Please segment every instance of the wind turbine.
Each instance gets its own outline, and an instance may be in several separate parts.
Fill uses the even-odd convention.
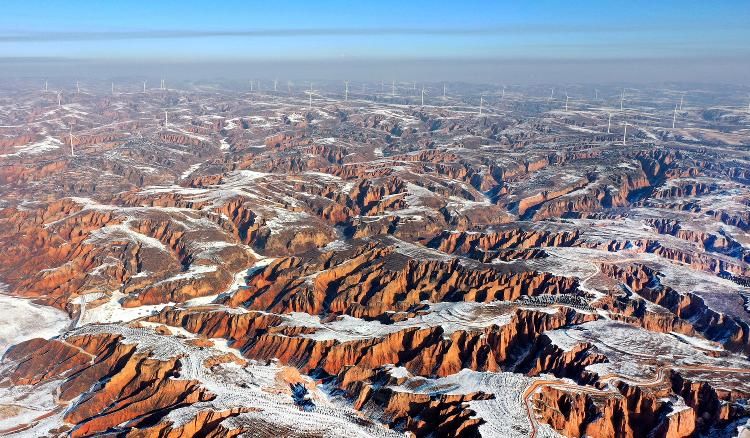
[[[551,101],[554,97],[554,88],[551,88],[551,94],[549,100]]]
[[[287,81],[287,84],[288,94],[291,94],[291,81]]]
[[[278,79],[274,79],[274,92],[277,92],[277,87]]]
[[[260,92],[261,90],[261,80],[258,80],[257,83],[257,91]]]
[[[598,89],[595,89],[595,100],[598,100]]]
[[[675,108],[673,114],[673,118],[672,129],[675,129],[676,117],[678,106],[676,103]]]
[[[312,101],[313,89],[313,85],[311,81],[310,85],[309,96],[309,109],[313,108],[312,107]]]
[[[610,132],[611,122],[612,114],[610,111],[608,119],[608,125],[607,134],[608,134],[612,133]]]
[[[78,140],[78,137],[74,136],[72,133],[72,126],[69,126],[69,139],[70,145],[71,157],[75,157],[74,150],[74,139]]]
[[[146,87],[147,81],[144,80],[143,83],[143,93],[146,93]]]
[[[621,93],[621,99],[620,103],[621,111],[623,111],[624,107],[624,100],[625,90],[624,87]]]
[[[482,114],[483,102],[483,96],[480,96],[480,101],[479,112],[479,116],[483,115]]]
[[[447,98],[446,97],[446,85],[444,82],[443,87],[443,99]]]
[[[250,86],[250,90],[251,92],[254,91],[254,81],[252,80],[249,81]]]
[[[424,102],[425,90],[424,85],[422,86],[421,95],[421,106],[424,106]]]
[[[348,101],[348,95],[349,81],[345,81],[345,101]]]
[[[501,100],[502,99],[504,100],[505,93],[506,87],[507,86],[503,85],[502,92]]]
[[[629,124],[627,121],[625,122],[624,123],[624,128],[623,141],[623,145],[626,145],[626,142],[627,128]]]
[[[80,94],[80,88],[79,83],[77,80],[76,83],[77,93],[75,94]]]
[[[45,82],[44,91],[47,92],[48,90],[48,82],[46,79]]]
[[[61,103],[62,95],[61,91],[59,91],[57,92],[58,102],[58,107],[61,107]]]
[[[679,106],[679,110],[682,111],[683,101],[684,97],[684,93],[683,95],[682,93]]]
[[[168,128],[168,113],[165,109],[164,116],[165,114],[165,118],[164,129],[167,130]]]
[[[567,91],[566,92],[565,108],[565,112],[568,112],[568,103],[569,97]]]
[[[114,87],[114,82],[112,82],[111,85],[111,94],[113,95],[115,94]]]
[[[384,91],[384,82],[381,78],[381,95]]]

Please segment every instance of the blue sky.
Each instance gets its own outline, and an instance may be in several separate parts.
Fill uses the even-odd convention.
[[[65,1],[3,0],[0,18],[0,57],[60,57],[106,59],[168,59],[179,60],[381,58],[599,59],[748,57],[750,50],[750,1],[520,1],[514,2],[470,1],[450,2],[428,1],[211,1]]]

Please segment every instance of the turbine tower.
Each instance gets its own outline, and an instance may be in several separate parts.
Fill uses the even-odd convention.
[[[506,87],[507,86],[503,85],[502,92],[501,100],[502,99],[504,100],[505,93]]]
[[[554,97],[554,88],[551,88],[551,94],[549,100],[551,101]]]
[[[58,107],[61,107],[61,103],[62,95],[61,91],[59,91],[57,92],[58,102]]]
[[[624,124],[623,144],[623,146],[626,145],[626,142],[627,128],[629,124],[627,121]]]
[[[612,133],[610,132],[611,122],[612,114],[610,111],[608,119],[608,125],[607,134],[608,134]]]
[[[113,95],[115,94],[114,89],[114,82],[112,82],[111,85],[111,94]]]
[[[80,88],[79,83],[80,82],[76,81],[76,85],[77,93],[75,94],[80,94]]]
[[[621,94],[620,108],[622,112],[624,109],[624,100],[625,90],[624,87],[621,93]]]
[[[349,81],[345,81],[345,101],[348,101],[348,97]]]
[[[599,101],[598,100],[598,89],[595,89],[595,100]]]
[[[673,118],[672,129],[675,129],[676,117],[677,112],[678,108],[678,106],[676,103],[675,108],[673,114]]]
[[[313,108],[312,107],[312,103],[313,85],[311,81],[310,85],[309,98],[309,109]]]
[[[143,93],[146,93],[146,87],[147,81],[144,80],[143,83]]]
[[[45,82],[44,91],[47,92],[48,90],[48,82],[46,79]]]
[[[69,139],[70,147],[71,157],[75,157],[74,150],[74,139],[78,140],[78,138],[72,134],[72,126],[69,126]]]
[[[165,118],[164,129],[167,130],[168,128],[168,113],[165,109],[164,116],[165,114]]]
[[[424,101],[425,89],[423,84],[421,91],[421,106],[424,106]]]
[[[277,92],[277,89],[278,79],[274,79],[274,92]]]
[[[480,96],[480,101],[479,112],[479,116],[483,115],[482,114],[483,102],[483,96]]]
[[[568,105],[569,97],[567,91],[566,92],[565,108],[565,112],[568,112]]]
[[[443,99],[447,98],[446,97],[446,85],[444,82],[443,87]]]
[[[679,110],[682,111],[683,102],[684,98],[684,92],[681,96],[679,107]]]

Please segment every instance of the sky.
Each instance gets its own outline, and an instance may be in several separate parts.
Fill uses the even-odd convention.
[[[210,73],[210,65],[221,66],[226,74],[254,66],[261,70],[302,68],[333,77],[339,71],[351,75],[382,76],[387,73],[446,76],[450,79],[485,80],[505,68],[509,80],[526,78],[538,81],[589,79],[637,75],[646,80],[680,80],[744,82],[750,62],[750,1],[635,0],[625,1],[428,1],[187,1],[79,1],[4,0],[0,17],[0,64],[11,72],[28,73],[23,66],[66,72],[77,65],[92,72],[110,72],[102,66],[131,66],[130,69],[167,68],[186,74],[178,65],[203,65],[192,71]]]

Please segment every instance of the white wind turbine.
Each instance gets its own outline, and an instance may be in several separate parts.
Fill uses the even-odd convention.
[[[111,94],[114,95],[115,93],[114,86],[114,82],[112,82],[111,85]]]
[[[254,91],[254,81],[252,80],[249,81],[250,89],[251,92]]]
[[[600,90],[596,89],[595,90],[595,100],[599,101],[598,100],[598,91]]]
[[[551,94],[549,98],[550,101],[553,100],[554,96],[554,88],[551,88]]]
[[[684,97],[684,92],[681,96],[680,100],[679,109],[681,112],[682,110],[683,103]]]
[[[676,119],[677,112],[678,108],[678,106],[676,103],[673,114],[673,118],[672,129],[675,129]]]
[[[443,99],[447,98],[446,97],[446,85],[444,82],[443,87]]]
[[[483,115],[482,114],[483,104],[483,96],[480,96],[480,101],[479,112],[479,116]]]
[[[74,148],[74,139],[79,141],[78,137],[74,136],[72,133],[72,126],[69,126],[69,139],[70,147],[71,157],[75,157]]]
[[[80,94],[80,88],[79,83],[80,82],[76,81],[76,87],[77,91],[76,94]]]
[[[610,132],[611,122],[612,114],[610,111],[608,119],[608,123],[607,134],[608,134],[612,133]]]
[[[311,109],[312,107],[313,86],[312,82],[311,81],[310,85],[310,89],[308,93],[309,95],[309,103],[308,108]]]
[[[507,86],[503,85],[502,92],[501,100],[502,99],[504,100],[505,93],[506,87]]]
[[[274,92],[277,92],[277,89],[278,79],[274,79]]]
[[[625,110],[624,109],[624,104],[625,90],[623,87],[621,94],[620,107],[621,111]]]
[[[565,108],[565,112],[568,112],[568,105],[569,97],[567,91],[566,92]]]
[[[349,83],[348,79],[346,82],[345,80],[345,101],[348,101]]]
[[[624,128],[623,141],[623,145],[626,145],[626,142],[627,128],[629,125],[628,121],[624,122]]]
[[[61,91],[57,91],[58,105],[58,107],[61,107],[62,93]]]
[[[44,91],[47,92],[48,90],[48,82],[49,81],[45,80]]]
[[[423,84],[421,91],[421,106],[424,106],[424,97],[426,92],[425,89],[424,85]]]
[[[143,83],[143,93],[146,93],[146,87],[147,81],[144,80]]]
[[[164,114],[165,116],[164,129],[167,130],[168,128],[168,111],[165,110]]]

